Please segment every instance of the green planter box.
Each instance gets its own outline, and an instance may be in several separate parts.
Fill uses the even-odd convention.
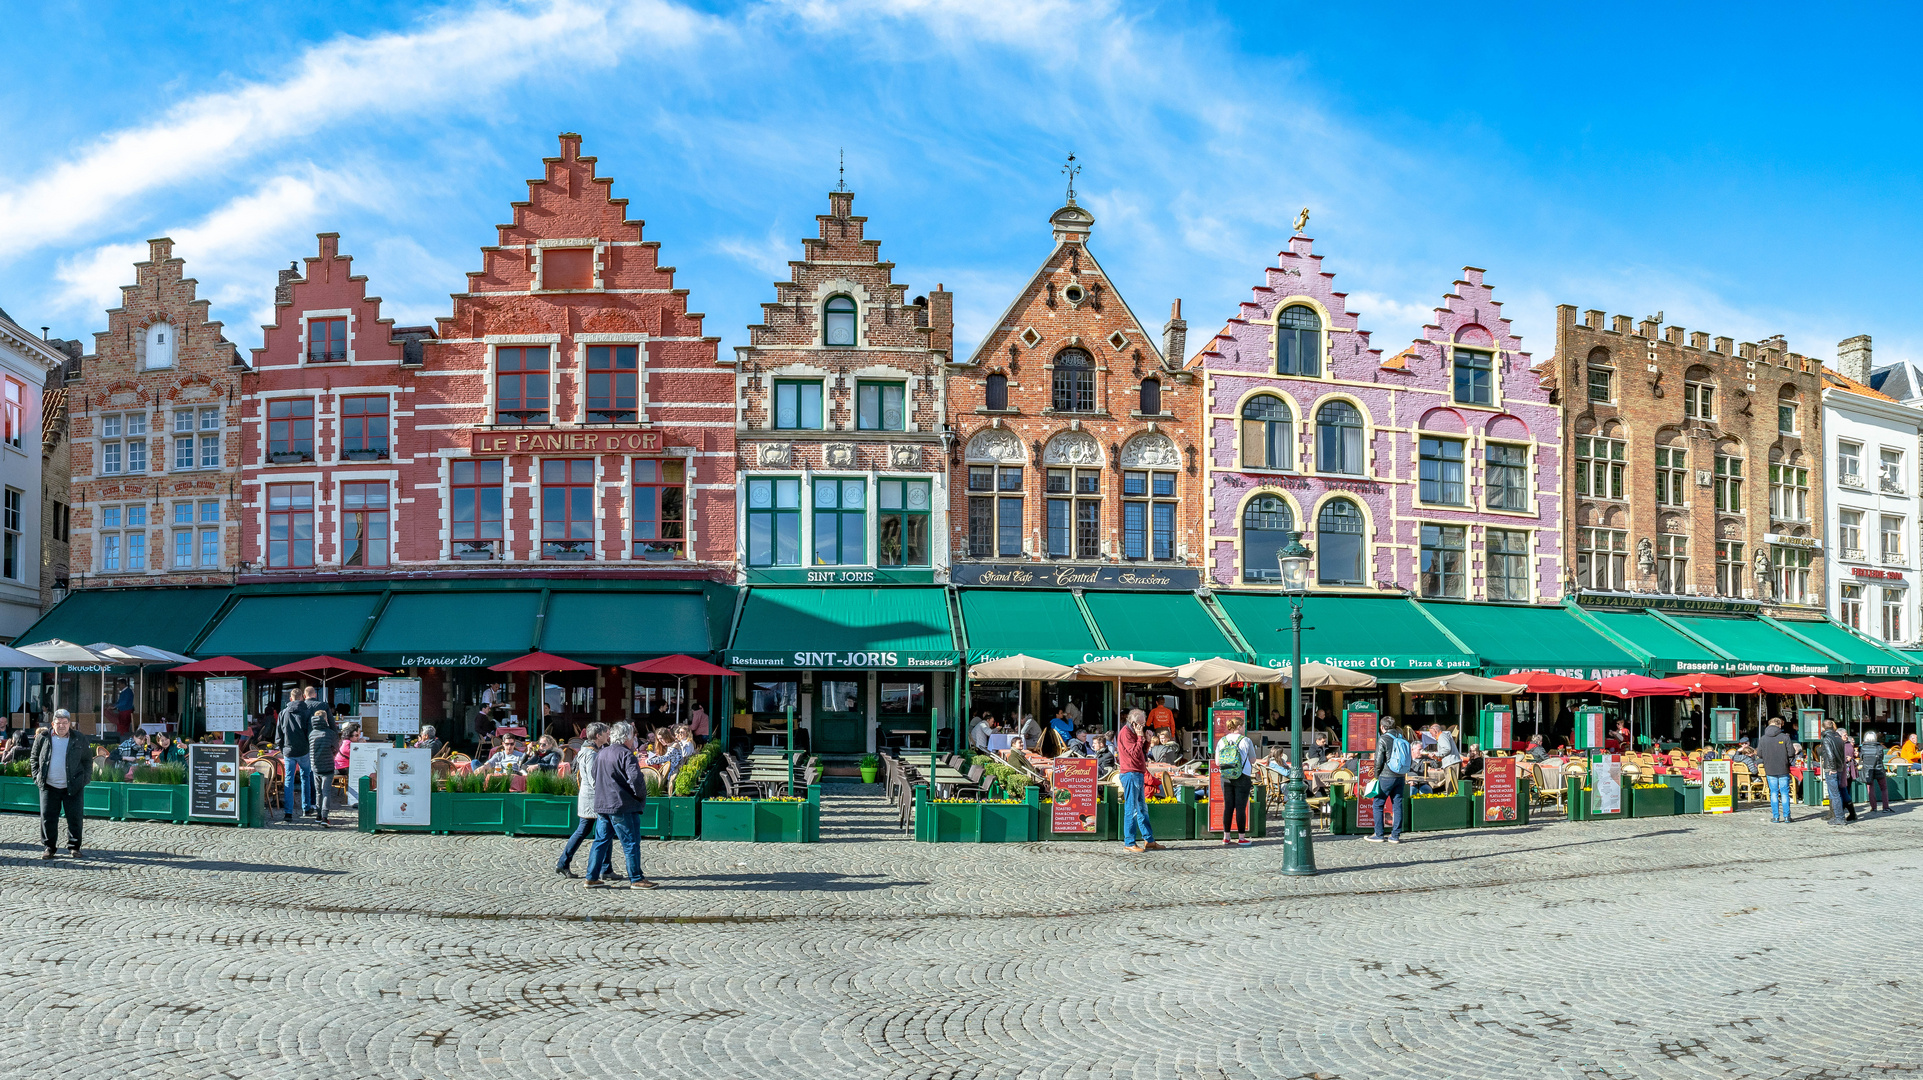
[[[576,812],[578,801],[575,796],[528,794],[511,797],[510,808],[520,811],[512,829],[512,835],[567,836],[571,834],[577,821]]]
[[[1194,839],[1194,821],[1192,809],[1188,802],[1179,798],[1171,802],[1148,802],[1147,814],[1150,831],[1155,841],[1186,840]]]
[[[704,800],[700,813],[700,837],[705,840],[804,843],[816,842],[819,838],[819,785],[813,785],[805,801],[753,800]]]
[[[1359,809],[1370,801],[1331,797],[1331,833],[1339,835],[1372,835],[1373,827],[1360,825]],[[1398,797],[1397,805],[1404,827],[1403,831],[1409,831],[1409,797],[1405,794]],[[1389,823],[1385,819],[1384,826],[1385,836],[1389,829]],[[1385,804],[1385,815],[1390,808]]]
[[[1413,797],[1409,800],[1410,810],[1410,823],[1406,831],[1427,832],[1469,828],[1474,807],[1472,799],[1464,795]]]
[[[39,813],[39,797],[37,786],[31,778],[7,776],[0,778],[0,811]]]
[[[1661,778],[1669,787],[1680,794],[1682,800],[1679,814],[1703,814],[1703,788],[1700,782],[1689,782],[1683,776],[1671,774]]]
[[[1517,817],[1509,821],[1484,821],[1484,798],[1480,794],[1473,796],[1471,827],[1491,828],[1525,826],[1530,824],[1531,803],[1526,780],[1520,786],[1518,794]]]
[[[509,800],[514,797],[511,793],[490,793],[474,794],[436,791],[431,794],[430,810],[431,830],[438,834],[467,833],[511,833]]]
[[[124,819],[161,820],[183,822],[187,819],[188,799],[186,785],[131,784],[116,785],[124,788]]]
[[[1824,785],[1814,770],[1806,770],[1801,784],[1798,788],[1802,805],[1819,807],[1827,805],[1827,798]]]
[[[1267,834],[1266,824],[1267,810],[1265,789],[1255,786],[1250,797],[1247,835],[1258,838],[1265,838]],[[1223,834],[1221,830],[1210,831],[1209,801],[1204,797],[1192,803],[1194,836],[1199,839],[1220,839]]]
[[[699,797],[675,796],[671,797],[651,797],[639,817],[641,835],[657,839],[693,839],[698,835],[697,822],[703,800]]]
[[[1087,841],[1114,840],[1119,838],[1119,793],[1115,788],[1104,787],[1099,789],[1095,829],[1090,832],[1053,832],[1052,808],[1045,800],[1039,804],[1038,834],[1043,840],[1071,841]]]
[[[971,843],[1030,842],[1036,838],[1036,819],[1040,806],[1038,789],[1030,788],[1022,802],[1012,804],[974,801],[952,802],[931,799],[925,786],[915,789],[915,834],[918,841],[943,843],[965,842]]]
[[[117,820],[159,820],[188,822],[188,790],[186,785],[161,785],[92,781],[83,788],[82,804],[84,816]],[[0,811],[39,813],[39,798],[37,787],[31,779],[22,777],[0,777]],[[247,792],[241,807],[240,827],[260,827],[265,819],[265,788],[258,774],[250,774]],[[192,819],[198,824],[235,824],[227,819]]]
[[[1624,791],[1627,798],[1628,817],[1643,818],[1675,815],[1682,812],[1683,797],[1681,792],[1666,784],[1647,788],[1634,785],[1626,785]]]
[[[1905,798],[1913,800],[1923,800],[1923,771],[1912,769],[1904,776]]]

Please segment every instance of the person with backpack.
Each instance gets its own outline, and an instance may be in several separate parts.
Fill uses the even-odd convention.
[[[1771,821],[1787,823],[1792,820],[1790,811],[1792,778],[1791,768],[1795,760],[1797,746],[1783,729],[1783,721],[1773,717],[1760,739],[1757,749],[1768,789],[1771,808]]]
[[[1400,810],[1407,785],[1407,777],[1414,767],[1414,752],[1408,740],[1395,731],[1395,719],[1385,714],[1379,721],[1379,733],[1374,759],[1374,776],[1364,794],[1371,798],[1374,811],[1374,832],[1366,839],[1370,842],[1384,842],[1385,810],[1393,819],[1393,825],[1386,839],[1386,843],[1399,844],[1401,832],[1405,824]]]
[[[1880,742],[1876,732],[1870,731],[1864,734],[1860,750],[1859,771],[1866,785],[1869,807],[1863,812],[1870,813],[1877,811],[1879,800],[1884,813],[1892,812],[1889,803],[1886,761],[1886,749]]]
[[[1252,786],[1252,775],[1256,757],[1253,745],[1243,733],[1244,722],[1238,718],[1227,721],[1225,732],[1218,738],[1214,750],[1214,761],[1220,775],[1223,801],[1223,845],[1247,845],[1253,843],[1248,832],[1248,807]],[[1238,826],[1244,835],[1237,837]]]
[[[310,816],[314,813],[314,776],[311,757],[310,724],[312,714],[319,706],[317,689],[311,685],[305,688],[306,698],[296,697],[281,711],[277,739],[285,770],[285,784],[283,806],[283,822],[293,822],[295,807],[299,804],[303,815]]]

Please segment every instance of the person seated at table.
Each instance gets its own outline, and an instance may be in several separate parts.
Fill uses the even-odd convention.
[[[11,733],[7,738],[3,750],[0,750],[0,762],[8,763],[30,760],[30,748],[27,743],[25,729]]]
[[[423,725],[417,737],[408,744],[412,747],[429,749],[431,758],[440,756],[446,743],[437,737],[436,727],[430,725]]]
[[[1024,746],[1028,748],[1039,748],[1043,738],[1043,729],[1032,714],[1026,714],[1021,719],[1019,726],[1019,735]]]
[[[126,739],[122,740],[113,750],[110,757],[116,760],[125,760],[132,761],[149,759],[151,750],[150,738],[145,731],[136,731]]]
[[[186,754],[184,748],[177,744],[166,731],[155,733],[150,750],[150,758],[155,764],[180,763],[186,761]]]
[[[528,773],[538,770],[557,771],[561,760],[559,745],[551,734],[544,733],[534,742],[533,746],[526,754],[522,763],[522,771]]]
[[[1923,757],[1923,751],[1918,748],[1917,737],[1914,733],[1908,736],[1896,754],[1906,763],[1915,764]]]
[[[1540,763],[1550,756],[1544,745],[1543,738],[1539,733],[1531,737],[1524,752],[1532,762]]]
[[[1470,743],[1461,763],[1461,776],[1466,781],[1480,778],[1484,769],[1485,757],[1478,743]]]
[[[1314,767],[1323,764],[1329,757],[1331,752],[1330,739],[1326,732],[1318,732],[1315,736],[1313,743],[1304,750],[1304,757],[1305,767]]]
[[[1156,741],[1147,754],[1152,761],[1168,764],[1178,764],[1182,756],[1181,749],[1177,743],[1172,732],[1165,730],[1157,733]]]
[[[1109,746],[1105,736],[1098,732],[1088,733],[1086,738],[1087,756],[1096,759],[1098,775],[1106,775],[1117,768],[1117,759],[1113,749]]]
[[[668,727],[658,727],[653,730],[646,744],[641,747],[641,753],[644,759],[650,756],[665,756],[673,742]]]
[[[975,721],[971,727],[969,735],[970,744],[977,752],[986,754],[989,750],[991,736],[998,732],[999,726],[992,714],[983,713]]]
[[[643,753],[642,760],[644,764],[665,768],[669,777],[695,752],[690,730],[687,725],[676,725],[669,733],[672,739],[661,753]]]
[[[475,772],[484,773],[514,774],[522,772],[526,758],[525,745],[519,737],[511,734],[507,734],[502,737],[501,749],[488,757]]]

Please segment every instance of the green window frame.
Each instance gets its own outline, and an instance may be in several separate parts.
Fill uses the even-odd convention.
[[[857,430],[905,431],[905,383],[896,382],[862,381],[857,383],[856,396]]]
[[[799,566],[801,562],[800,531],[800,477],[752,477],[746,482],[747,502],[747,554],[749,566]]]
[[[931,481],[926,480],[880,479],[877,486],[877,566],[923,567],[932,565],[930,502]]]
[[[813,565],[821,566],[866,564],[867,480],[862,478],[817,477],[813,482]]]
[[[780,430],[820,430],[823,426],[823,384],[818,380],[776,380],[774,387],[773,427]]]

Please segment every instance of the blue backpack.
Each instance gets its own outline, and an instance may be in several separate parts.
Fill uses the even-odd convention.
[[[1399,776],[1408,774],[1413,766],[1412,750],[1408,741],[1397,735],[1385,733],[1383,737],[1392,740],[1385,764],[1386,771]]]

